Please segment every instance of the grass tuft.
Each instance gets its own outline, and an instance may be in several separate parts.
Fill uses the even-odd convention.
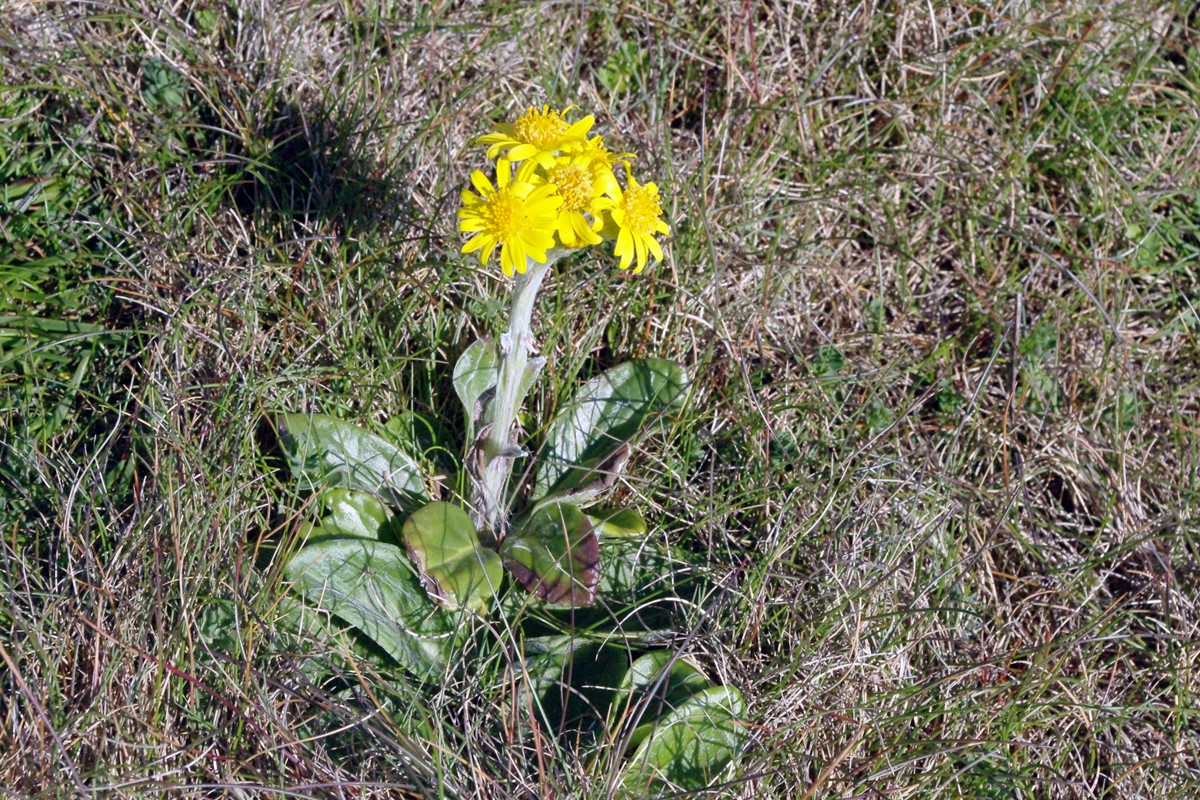
[[[570,260],[549,280],[534,322],[549,365],[532,399],[532,420],[562,403],[579,381],[632,356],[676,358],[694,378],[688,406],[636,452],[620,492],[650,520],[648,551],[687,566],[687,580],[637,609],[669,630],[671,647],[747,697],[750,746],[713,797],[1189,798],[1199,793],[1197,530],[1200,525],[1200,206],[1194,157],[1200,140],[1200,37],[1193,14],[1147,3],[881,7],[860,3],[443,4],[43,3],[9,0],[0,19],[0,552],[0,781],[15,797],[146,796],[608,797],[618,763],[610,751],[583,748],[590,695],[539,710],[518,687],[525,674],[509,618],[478,634],[438,687],[416,685],[378,654],[280,598],[280,561],[312,511],[269,445],[274,411],[327,412],[381,432],[392,418],[421,432],[435,467],[463,451],[449,371],[469,341],[500,326],[504,280],[461,256],[452,218],[468,174],[483,162],[471,139],[527,105],[577,105],[605,120],[613,150],[638,152],[637,172],[658,182],[673,231],[665,263],[633,278],[597,254]]]

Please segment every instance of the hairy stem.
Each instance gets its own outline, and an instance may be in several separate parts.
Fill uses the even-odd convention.
[[[523,397],[522,387],[529,365],[530,344],[532,340],[531,319],[536,295],[552,263],[549,259],[545,265],[529,261],[525,273],[517,275],[514,282],[508,327],[499,344],[499,365],[496,391],[485,420],[492,426],[484,446],[484,465],[477,504],[486,527],[498,538],[503,535],[508,510],[505,490],[512,472],[514,459],[522,454],[512,440],[512,428]]]

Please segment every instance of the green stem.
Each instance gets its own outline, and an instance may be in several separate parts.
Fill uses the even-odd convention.
[[[514,283],[508,327],[499,344],[499,365],[496,391],[486,418],[492,426],[484,446],[484,466],[477,506],[486,526],[498,539],[503,535],[508,511],[505,490],[512,472],[514,459],[520,453],[511,440],[511,433],[523,396],[522,388],[529,365],[529,344],[532,340],[531,319],[537,293],[553,261],[548,259],[546,265],[529,261],[525,273],[517,275]]]

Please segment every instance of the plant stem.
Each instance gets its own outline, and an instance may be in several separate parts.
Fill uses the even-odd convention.
[[[503,534],[508,512],[505,490],[512,472],[514,458],[519,454],[511,438],[511,432],[523,395],[522,389],[529,363],[532,312],[537,293],[553,262],[548,258],[546,265],[529,261],[525,273],[517,275],[514,282],[508,327],[499,344],[499,364],[496,391],[486,418],[492,426],[484,447],[484,464],[481,490],[477,499],[479,510],[487,529],[499,539]]]

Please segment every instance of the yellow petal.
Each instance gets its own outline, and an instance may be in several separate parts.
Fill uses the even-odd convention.
[[[471,180],[482,198],[495,193],[494,187],[484,174],[479,170],[474,170],[471,174]]]
[[[537,252],[544,254],[556,244],[553,230],[538,230],[529,232],[522,237],[524,247],[528,253]]]
[[[469,239],[463,246],[461,252],[464,253],[470,253],[481,248],[491,237],[486,234],[477,234]]]
[[[566,136],[572,139],[577,139],[581,140],[585,139],[587,133],[591,128],[595,121],[594,115],[588,115],[571,125],[567,131]]]
[[[622,228],[618,235],[617,243],[614,249],[614,254],[620,258],[619,268],[623,269],[628,269],[634,255],[634,249],[632,237],[626,229]]]
[[[497,187],[501,189],[505,188],[509,183],[511,176],[511,168],[510,161],[506,158],[499,158],[496,165]]]
[[[523,161],[530,158],[538,153],[538,149],[534,144],[520,143],[508,150],[506,157],[512,161]]]
[[[647,260],[647,250],[645,240],[646,237],[639,236],[634,238],[634,242],[637,258],[637,268],[634,272],[640,272],[644,266]]]
[[[570,216],[570,221],[576,238],[586,244],[596,244],[600,243],[601,239],[590,227],[581,213],[575,213]]]
[[[659,243],[652,237],[646,237],[646,243],[650,251],[654,256],[657,262],[662,262],[663,258],[663,252]]]

